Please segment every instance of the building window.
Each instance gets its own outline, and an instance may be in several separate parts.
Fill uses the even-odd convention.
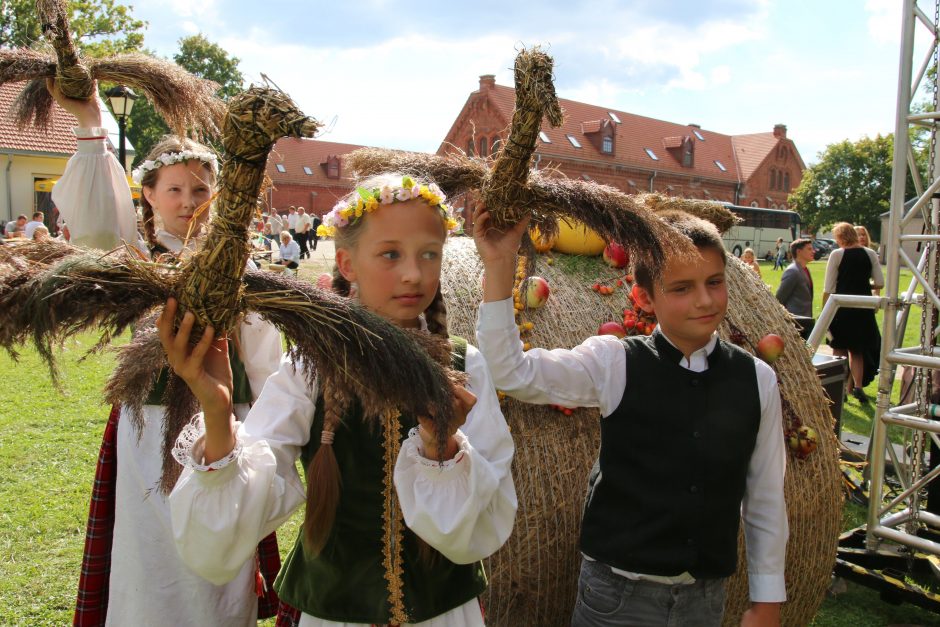
[[[691,149],[687,148],[683,153],[683,158],[682,163],[683,167],[693,167],[693,157]]]
[[[790,190],[790,180],[789,173],[785,171],[784,176],[784,191],[789,192]]]
[[[306,175],[312,175],[313,173],[310,167],[306,166],[303,166],[303,170]]]
[[[469,158],[470,157],[474,156],[475,148],[473,138],[469,139],[467,145],[466,154]]]
[[[771,170],[769,175],[770,177],[769,187],[771,190],[775,189],[776,183],[776,172],[775,170]]]
[[[644,150],[649,157],[654,161],[658,161],[659,159],[652,149],[648,148],[644,148]]]
[[[286,169],[284,165],[280,163],[279,162],[276,166],[277,171],[281,173],[285,173]]]
[[[566,136],[569,141],[573,147],[577,148],[581,148],[582,147],[580,143],[578,141],[573,135],[567,134]]]
[[[696,129],[693,129],[693,133],[697,139],[701,141],[705,141],[705,139],[701,133]]]
[[[552,143],[550,139],[544,131],[539,131],[539,136],[542,142],[545,143],[550,144]]]
[[[620,118],[613,112],[608,111],[608,114],[611,120],[619,125],[621,122]]]
[[[491,155],[495,157],[499,151],[501,144],[501,140],[498,138],[494,138],[491,147]]]
[[[727,169],[720,160],[715,160],[714,162],[717,167],[718,167],[720,171],[725,172],[727,171]]]
[[[602,141],[602,152],[610,155],[613,151],[613,138],[610,136],[605,136]]]
[[[487,137],[482,137],[479,142],[479,154],[484,157],[489,154],[488,150],[487,141]]]

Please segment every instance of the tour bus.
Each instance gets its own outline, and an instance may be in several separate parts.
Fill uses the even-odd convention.
[[[736,214],[741,220],[722,236],[726,249],[739,258],[745,248],[753,248],[756,258],[771,259],[775,251],[777,238],[782,238],[785,247],[800,236],[800,215],[794,211],[738,206],[727,203],[721,203],[727,208]]]

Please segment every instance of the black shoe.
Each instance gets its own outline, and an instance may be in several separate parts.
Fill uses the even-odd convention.
[[[862,404],[869,404],[869,399],[862,388],[858,387],[855,387],[852,392],[852,396],[858,400]]]

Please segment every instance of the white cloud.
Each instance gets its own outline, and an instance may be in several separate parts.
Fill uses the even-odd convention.
[[[196,23],[190,20],[183,20],[180,25],[183,31],[188,34],[199,34],[200,30]]]
[[[495,73],[500,84],[511,84],[511,71],[515,42],[507,37],[493,36],[458,42],[424,36],[409,36],[394,39],[375,46],[343,49],[277,43],[277,39],[257,29],[242,37],[223,40],[219,45],[242,60],[240,67],[248,80],[259,82],[262,72],[289,94],[307,114],[327,121],[338,115],[335,127],[323,140],[419,150],[435,151],[451,126],[469,94],[478,88],[478,74]]]
[[[864,9],[869,15],[867,23],[869,33],[878,44],[900,44],[901,19],[902,13],[901,4],[895,0],[867,0]]]

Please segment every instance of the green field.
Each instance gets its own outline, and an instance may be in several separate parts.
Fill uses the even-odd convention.
[[[112,354],[93,355],[83,361],[78,361],[95,338],[88,334],[68,344],[61,352],[63,389],[61,394],[50,387],[48,373],[32,349],[24,349],[18,363],[2,353],[0,363],[5,394],[0,406],[0,572],[0,625],[36,626],[70,624],[79,569],[90,490],[100,438],[109,410],[103,403],[100,390],[114,362]],[[881,602],[875,592],[850,584],[847,592],[825,602],[813,625],[825,626],[939,625],[938,616],[909,606],[894,606]],[[845,413],[846,428],[866,434],[874,410],[849,399]],[[299,519],[296,515],[280,533],[282,552],[291,544]],[[821,289],[825,262],[814,263],[811,267],[817,290]],[[853,527],[863,515],[856,509],[847,510],[845,528]],[[781,274],[764,266],[764,280],[775,286]],[[870,385],[868,391],[873,398],[876,391]]]

